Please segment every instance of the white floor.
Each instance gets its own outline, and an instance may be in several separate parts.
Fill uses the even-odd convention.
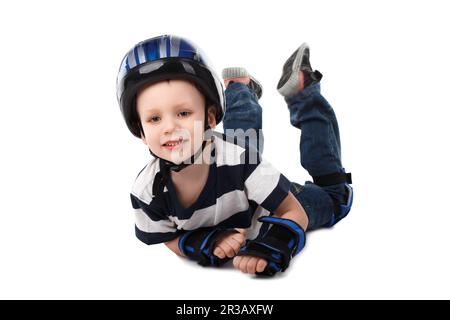
[[[439,2],[423,3],[406,1],[366,3],[355,1],[287,2],[271,6],[259,3],[257,16],[251,4],[239,2],[241,10],[236,12],[235,0],[220,5],[204,4],[202,10],[194,10],[191,4],[181,1],[168,13],[165,5],[138,1],[126,5],[110,4],[106,7],[88,1],[69,5],[54,1],[29,2],[25,11],[15,3],[2,10],[6,18],[0,19],[2,75],[0,79],[2,110],[0,120],[0,299],[30,298],[247,299],[345,299],[450,298],[450,279],[448,185],[448,119],[449,109],[448,82],[450,48],[445,31],[450,27],[444,6]],[[219,270],[199,267],[177,257],[163,245],[147,247],[134,237],[133,217],[128,194],[134,178],[150,157],[144,145],[129,134],[121,117],[115,96],[115,77],[123,54],[139,40],[165,33],[173,33],[191,38],[203,48],[220,72],[223,67],[243,65],[261,82],[265,90],[261,103],[264,109],[265,157],[293,181],[302,182],[309,177],[299,166],[298,144],[300,132],[289,125],[289,115],[283,100],[275,90],[284,60],[305,40],[311,45],[311,63],[323,73],[322,92],[333,106],[340,124],[343,162],[354,178],[355,201],[350,215],[333,229],[317,231],[308,235],[306,248],[293,262],[285,274],[269,280],[258,279],[229,268]],[[247,17],[240,23],[230,23],[230,16]],[[147,15],[130,14],[130,10],[154,13]]]

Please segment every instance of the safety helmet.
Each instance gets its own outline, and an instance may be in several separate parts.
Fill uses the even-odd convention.
[[[221,81],[212,68],[206,57],[192,41],[172,35],[164,35],[145,40],[134,46],[125,56],[122,61],[117,78],[117,97],[121,111],[128,127],[132,134],[139,138],[141,137],[141,126],[136,109],[136,97],[138,90],[144,86],[160,81],[172,79],[192,81],[200,88],[206,99],[214,104],[217,124],[221,121],[225,110],[225,97]],[[207,119],[207,111],[205,107],[205,119]]]

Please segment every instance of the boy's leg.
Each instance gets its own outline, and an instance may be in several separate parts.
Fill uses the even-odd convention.
[[[293,96],[286,99],[290,113],[290,123],[301,130],[300,149],[301,164],[313,178],[326,176],[331,174],[340,173],[344,174],[346,169],[342,168],[339,130],[335,114],[331,106],[320,93],[320,83],[315,83]],[[307,229],[315,229],[327,224],[334,218],[332,213],[339,209],[337,204],[345,205],[348,198],[348,188],[345,182],[320,187],[308,181],[304,186],[294,185],[295,195],[304,206],[310,219],[310,225]]]
[[[312,69],[309,59],[310,53],[309,47],[305,42],[290,56],[283,67],[283,73],[278,84],[278,91],[284,96],[289,108],[291,125],[301,129],[300,150],[301,164],[309,173],[313,177],[314,183],[308,182],[303,186],[296,183],[292,184],[291,190],[305,209],[309,219],[308,230],[332,225],[344,217],[350,209],[352,197],[352,188],[348,185],[351,181],[351,176],[346,174],[341,162],[340,137],[337,119],[331,106],[320,93],[320,81],[322,77],[321,73]]]
[[[262,109],[258,102],[258,96],[256,91],[251,89],[249,85],[237,82],[230,82],[225,90],[226,100],[226,109],[223,120],[224,134],[231,136],[235,136],[242,140],[247,139],[250,145],[254,147],[261,155],[263,151],[264,137],[262,131]]]
[[[341,159],[339,128],[335,114],[331,106],[320,93],[320,82],[305,89],[301,92],[294,96],[286,99],[290,113],[290,123],[301,130],[300,148],[301,156],[301,164],[309,173],[312,177],[321,176],[338,172],[345,172],[342,166]]]

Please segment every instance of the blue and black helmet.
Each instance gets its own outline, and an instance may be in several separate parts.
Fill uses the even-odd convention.
[[[141,127],[136,108],[136,94],[142,86],[168,79],[180,79],[194,82],[202,91],[208,101],[212,102],[216,109],[216,120],[217,124],[221,121],[225,110],[225,97],[221,81],[207,61],[205,56],[197,46],[190,41],[183,38],[171,35],[164,35],[142,41],[133,47],[125,56],[122,61],[117,78],[117,98],[123,115],[130,131],[137,137],[141,137]]]

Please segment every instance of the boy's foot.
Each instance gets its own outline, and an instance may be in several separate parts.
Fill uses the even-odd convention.
[[[318,71],[313,71],[309,62],[310,50],[307,43],[303,43],[288,59],[283,66],[283,72],[281,77],[277,86],[279,93],[285,97],[289,97],[294,95],[298,92],[311,85],[319,82],[323,75]]]
[[[227,88],[230,82],[237,82],[242,83],[248,86],[257,96],[258,100],[261,98],[263,90],[262,86],[259,81],[258,81],[249,74],[246,69],[239,67],[231,67],[223,69],[222,73],[222,77],[224,80],[225,85]]]

